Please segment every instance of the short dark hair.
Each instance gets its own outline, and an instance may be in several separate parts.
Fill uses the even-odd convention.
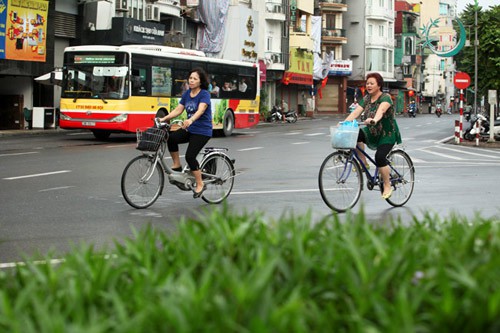
[[[199,67],[195,67],[197,68],[193,68],[189,73],[189,77],[192,73],[196,72],[199,76],[200,80],[200,85],[201,89],[209,90],[208,89],[209,85],[208,76],[206,72],[201,68]]]
[[[382,75],[376,72],[374,72],[372,73],[367,74],[366,79],[367,81],[370,78],[374,78],[376,81],[379,87],[382,88],[383,86],[384,81]]]

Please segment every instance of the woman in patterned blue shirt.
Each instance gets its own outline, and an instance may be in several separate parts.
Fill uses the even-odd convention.
[[[208,90],[208,77],[204,70],[200,68],[195,68],[190,71],[188,81],[189,89],[183,94],[177,107],[166,116],[160,119],[161,122],[170,120],[178,116],[186,109],[187,117],[179,130],[171,132],[168,141],[168,148],[173,161],[172,169],[177,172],[182,170],[179,154],[178,143],[189,143],[186,151],[185,158],[188,165],[196,181],[193,197],[196,198],[200,197],[205,189],[202,178],[201,171],[196,157],[212,136],[212,120],[210,94]]]

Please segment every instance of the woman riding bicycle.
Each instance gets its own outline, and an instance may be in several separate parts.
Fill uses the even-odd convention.
[[[203,183],[201,171],[196,157],[212,136],[212,119],[208,77],[204,70],[200,68],[195,68],[190,71],[188,81],[189,89],[183,93],[178,106],[167,115],[159,120],[163,122],[168,121],[178,116],[185,110],[187,111],[187,118],[182,124],[181,129],[171,132],[168,141],[168,148],[173,161],[172,169],[175,171],[182,171],[182,168],[179,155],[179,143],[184,143],[189,142],[185,156],[186,161],[191,171],[195,178],[196,186],[193,196],[195,198],[200,197],[206,188]]]
[[[396,143],[399,144],[402,142],[400,132],[395,118],[395,114],[392,100],[390,95],[382,92],[383,80],[382,76],[378,73],[371,73],[367,75],[366,86],[367,95],[359,101],[359,104],[354,111],[349,114],[345,121],[351,121],[357,118],[364,112],[368,116],[364,122],[367,126],[359,130],[358,143],[359,147],[364,150],[366,143],[370,149],[376,149],[375,160],[384,184],[382,195],[382,199],[388,199],[392,194],[392,189],[390,179],[390,169],[386,157]],[[363,154],[359,154],[366,166],[366,159]]]

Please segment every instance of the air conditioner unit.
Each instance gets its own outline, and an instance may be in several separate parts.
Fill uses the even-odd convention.
[[[172,30],[177,33],[182,34],[186,34],[187,27],[187,23],[185,18],[179,17],[181,18],[175,18],[173,21]]]
[[[116,5],[115,7],[116,11],[128,11],[127,2],[127,0],[116,0]]]
[[[159,22],[160,20],[160,9],[158,6],[154,5],[147,5],[146,8],[146,20],[149,21],[154,21]]]

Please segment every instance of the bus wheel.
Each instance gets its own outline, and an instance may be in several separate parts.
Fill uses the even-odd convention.
[[[93,130],[92,132],[95,138],[99,140],[107,140],[110,136],[111,132],[103,130]]]
[[[226,137],[228,137],[232,135],[234,128],[234,116],[232,112],[230,111],[226,111],[226,112],[223,119],[223,135]]]
[[[168,114],[168,111],[165,109],[161,109],[157,111],[155,117],[159,117],[162,118]]]

